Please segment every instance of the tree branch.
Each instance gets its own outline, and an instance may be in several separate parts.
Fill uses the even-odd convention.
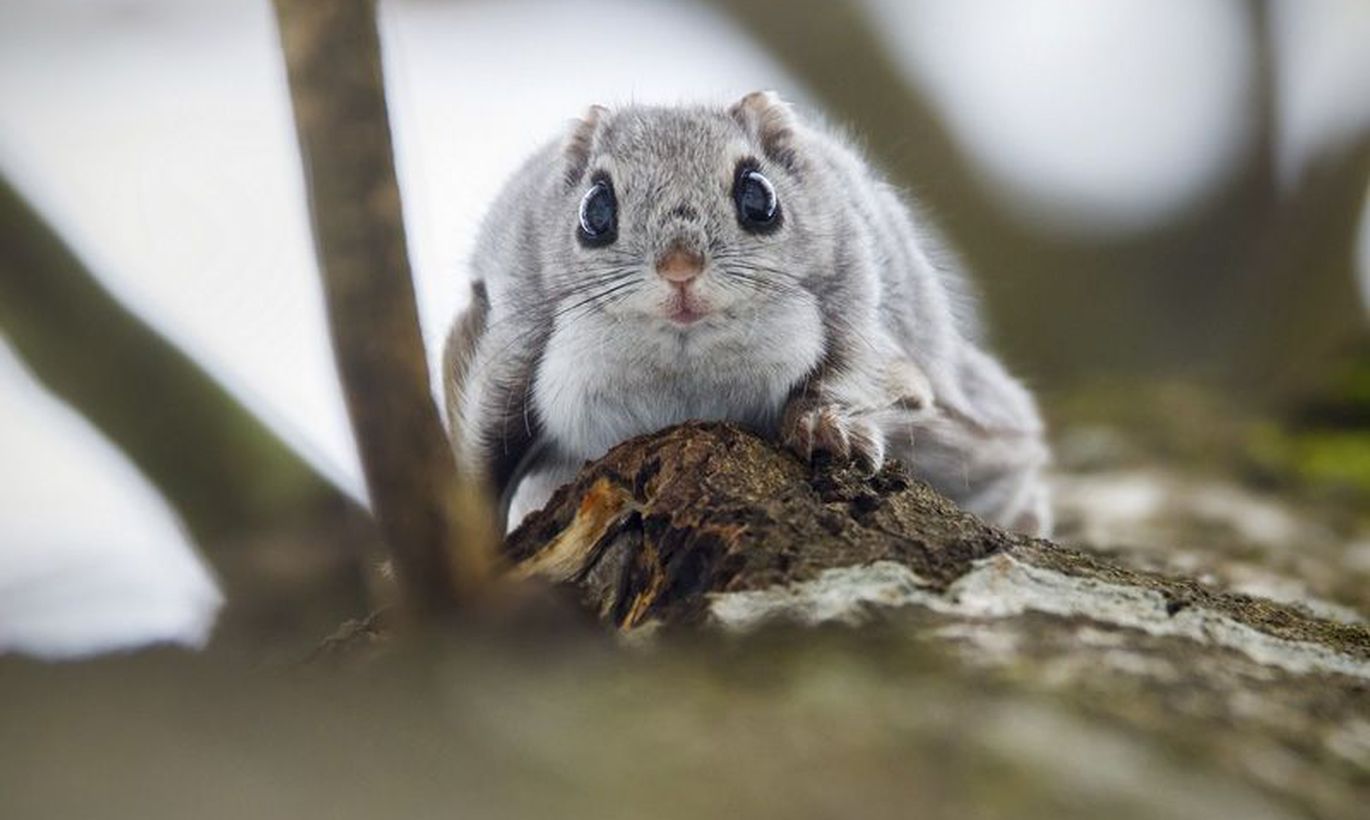
[[[407,603],[420,614],[437,614],[466,599],[488,574],[496,538],[489,506],[479,490],[459,478],[430,391],[408,259],[383,88],[374,0],[275,0],[296,122],[305,167],[315,239],[325,289],[332,340],[373,506],[393,556]]]
[[[0,327],[16,350],[49,389],[78,410],[123,451],[173,505],[226,588],[229,601],[220,632],[235,633],[255,643],[280,629],[279,601],[294,599],[293,623],[339,618],[366,605],[359,553],[368,536],[364,513],[287,447],[194,362],[113,299],[62,240],[7,182],[0,178]],[[303,545],[298,533],[325,517],[335,522],[332,528],[349,534]],[[266,539],[275,555],[268,563],[254,546]],[[305,575],[292,570],[300,560],[313,569]],[[79,511],[81,499],[69,499],[74,514]],[[280,548],[296,553],[283,562]]]
[[[13,345],[48,387],[79,410],[122,449],[171,501],[201,542],[248,531],[315,505],[341,503],[341,496],[191,360],[115,301],[60,239],[6,181],[0,179],[0,325]]]

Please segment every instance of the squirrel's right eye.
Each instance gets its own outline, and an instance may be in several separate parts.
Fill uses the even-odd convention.
[[[582,245],[593,247],[603,246],[612,243],[616,239],[617,225],[617,205],[612,186],[607,179],[600,179],[595,181],[580,203],[578,237]]]

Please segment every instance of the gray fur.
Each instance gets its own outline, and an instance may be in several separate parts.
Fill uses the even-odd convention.
[[[973,309],[952,259],[927,223],[848,146],[824,130],[804,125],[772,94],[753,94],[729,108],[599,107],[524,164],[490,207],[472,263],[472,279],[483,289],[453,331],[446,368],[449,408],[459,434],[454,445],[461,466],[485,475],[507,498],[511,526],[584,463],[626,438],[693,418],[736,421],[781,439],[805,456],[818,447],[877,463],[891,455],[968,509],[996,523],[1042,534],[1051,528],[1042,471],[1048,456],[1036,407],[1028,392],[975,343]],[[693,291],[712,308],[706,317],[683,329],[663,317],[673,288],[654,273],[653,261],[673,244],[701,251],[707,264]],[[737,163],[751,156],[778,191],[784,223],[770,235],[749,234],[738,224],[731,192]],[[618,200],[618,239],[607,247],[583,248],[575,238],[579,201],[597,172],[611,177]]]

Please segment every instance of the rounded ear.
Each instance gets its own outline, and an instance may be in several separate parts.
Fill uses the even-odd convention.
[[[792,172],[799,172],[798,155],[794,147],[796,120],[790,105],[783,101],[775,91],[757,91],[748,94],[728,108],[728,112],[761,147],[767,158],[782,165]]]
[[[608,109],[600,105],[592,105],[581,119],[575,121],[563,144],[563,153],[566,159],[565,180],[568,189],[577,185],[586,171],[592,151],[595,135],[601,121],[608,113]]]

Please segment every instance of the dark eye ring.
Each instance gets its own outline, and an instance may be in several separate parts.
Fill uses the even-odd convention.
[[[744,163],[740,166],[735,179],[733,194],[739,222],[743,228],[755,233],[768,233],[779,227],[781,220],[781,212],[777,194],[773,184],[753,165]]]
[[[582,245],[589,247],[601,247],[612,243],[617,237],[617,203],[611,182],[605,177],[598,177],[580,202],[577,236]]]

